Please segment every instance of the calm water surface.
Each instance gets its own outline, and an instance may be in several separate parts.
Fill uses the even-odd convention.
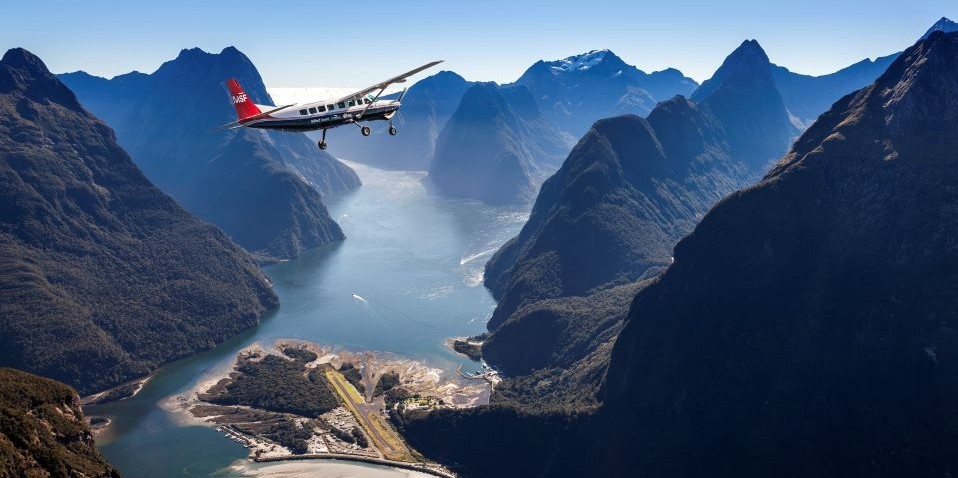
[[[526,209],[487,206],[478,202],[441,198],[430,189],[423,173],[383,171],[351,163],[364,182],[360,190],[327,199],[327,206],[348,237],[345,242],[310,252],[297,259],[266,267],[282,305],[256,328],[208,352],[168,365],[157,371],[137,397],[108,405],[86,407],[87,414],[111,417],[113,425],[97,440],[108,459],[127,477],[298,475],[290,469],[324,477],[408,476],[412,473],[367,466],[319,461],[280,465],[258,465],[245,462],[246,450],[207,426],[187,426],[158,406],[161,401],[227,369],[238,351],[255,342],[271,343],[280,338],[302,339],[352,350],[385,351],[420,360],[451,373],[463,360],[442,344],[447,337],[480,334],[496,303],[481,284],[483,265],[500,244],[516,234],[529,215]]]

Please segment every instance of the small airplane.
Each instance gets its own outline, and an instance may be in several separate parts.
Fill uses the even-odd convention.
[[[236,80],[232,78],[227,81],[227,86],[238,115],[238,121],[224,125],[213,131],[219,131],[246,127],[298,132],[322,130],[322,138],[318,143],[319,148],[323,150],[327,149],[326,132],[329,129],[349,124],[359,125],[362,136],[368,136],[372,133],[370,127],[359,123],[377,120],[389,121],[389,135],[397,135],[397,129],[392,123],[392,119],[401,106],[401,101],[406,92],[405,88],[396,100],[378,100],[386,88],[393,84],[406,82],[408,77],[439,64],[441,61],[434,61],[397,76],[342,97],[309,103],[291,104],[279,107],[254,104]]]

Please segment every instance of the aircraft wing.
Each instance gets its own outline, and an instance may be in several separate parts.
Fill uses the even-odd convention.
[[[336,100],[336,102],[342,102],[358,96],[364,96],[377,90],[383,90],[392,84],[405,82],[407,78],[431,67],[443,62],[443,60],[434,61],[382,82],[370,86],[361,90],[359,90]]]
[[[290,104],[271,109],[245,119],[226,124],[209,131],[212,132],[217,132],[232,129],[236,129],[254,123],[266,118],[271,114],[296,105],[297,104]]]

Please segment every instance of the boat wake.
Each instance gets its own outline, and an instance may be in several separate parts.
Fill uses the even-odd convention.
[[[460,265],[464,265],[478,258],[489,254],[495,252],[498,248],[493,248],[484,251],[463,257],[460,260]]]

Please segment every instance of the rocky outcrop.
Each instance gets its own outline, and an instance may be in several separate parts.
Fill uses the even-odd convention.
[[[46,477],[76,477],[118,478],[118,472],[109,465],[96,447],[80,406],[80,400],[76,392],[64,384],[9,368],[0,368],[0,476]]]

